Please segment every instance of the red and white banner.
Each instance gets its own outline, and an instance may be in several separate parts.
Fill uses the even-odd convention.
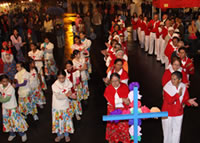
[[[196,7],[200,7],[200,0],[153,0],[153,5],[158,8],[187,8]]]

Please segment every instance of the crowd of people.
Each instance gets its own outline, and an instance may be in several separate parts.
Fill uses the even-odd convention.
[[[193,58],[197,53],[196,47],[193,43],[197,38],[197,30],[195,22],[199,22],[193,20],[188,27],[188,43],[184,38],[185,27],[181,21],[181,18],[168,17],[168,14],[163,14],[162,19],[159,20],[158,14],[154,14],[153,19],[149,20],[149,17],[144,13],[138,17],[135,12],[131,20],[133,32],[133,41],[138,42],[140,47],[150,56],[155,55],[157,61],[165,65],[165,71],[162,78],[163,96],[163,100],[162,111],[168,111],[168,117],[162,119],[162,125],[164,138],[163,142],[167,143],[171,142],[178,143],[180,142],[180,138],[183,115],[183,111],[184,105],[197,107],[198,104],[195,97],[190,99],[188,91],[190,84],[190,76],[194,74],[195,68],[194,70]],[[128,86],[130,82],[129,80],[128,69],[127,30],[125,21],[119,16],[112,20],[112,26],[109,33],[108,43],[105,43],[107,49],[101,51],[104,56],[105,62],[108,69],[107,72],[107,77],[103,78],[106,86],[104,95],[108,103],[107,108],[107,114],[110,115],[120,114],[124,112],[127,114],[126,110],[132,106],[132,101],[129,95],[129,90]],[[128,121],[108,121],[106,129],[106,139],[109,143],[116,142],[122,142],[127,143],[131,142],[129,131],[130,126]]]
[[[54,50],[57,49],[64,48],[65,44],[65,35],[63,17],[61,16],[52,17],[39,11],[30,8],[22,11],[15,11],[14,13],[2,14],[0,18],[1,20],[0,24],[1,32],[1,63],[0,70],[1,68],[0,101],[2,103],[3,115],[3,131],[9,133],[8,141],[12,141],[16,136],[17,132],[22,138],[22,142],[27,142],[27,137],[26,132],[28,129],[28,125],[26,121],[29,120],[28,115],[32,115],[34,120],[35,121],[39,120],[38,112],[38,108],[43,109],[46,103],[46,90],[50,87],[53,80],[52,89],[53,94],[52,97],[52,133],[56,133],[57,135],[54,142],[60,142],[65,137],[66,142],[70,141],[69,133],[73,133],[74,129],[72,119],[75,116],[77,120],[81,120],[82,110],[81,101],[84,100],[85,105],[89,96],[88,80],[90,79],[90,75],[92,71],[89,52],[91,44],[91,40],[87,39],[86,36],[85,30],[78,27],[80,24],[75,28],[76,30],[74,37],[74,43],[71,47],[73,51],[71,59],[65,60],[61,54],[61,60],[65,62],[64,69],[58,67],[54,58]]]
[[[127,8],[122,4],[119,11],[119,5],[111,6],[104,4],[95,7],[91,7],[84,15],[83,9],[84,5],[79,4],[80,11],[77,11],[76,5],[72,2],[72,11],[78,13],[75,22],[72,23],[74,44],[71,46],[72,52],[71,59],[67,59],[63,69],[59,68],[54,59],[54,46],[62,49],[65,45],[65,40],[64,23],[61,17],[50,18],[50,16],[31,9],[5,15],[1,15],[0,19],[1,37],[2,42],[0,65],[1,80],[0,89],[0,100],[3,110],[3,132],[9,132],[8,141],[12,141],[16,136],[17,132],[22,138],[22,142],[26,142],[27,138],[26,132],[28,129],[28,125],[26,121],[29,114],[32,115],[34,120],[39,120],[38,113],[38,107],[42,109],[46,103],[45,94],[45,90],[47,90],[47,81],[53,80],[54,82],[51,87],[52,91],[52,133],[58,134],[54,142],[60,142],[64,137],[66,142],[70,142],[69,134],[74,133],[73,121],[73,117],[80,121],[83,112],[81,104],[86,102],[89,96],[89,88],[88,83],[92,69],[90,55],[90,51],[92,40],[98,39],[107,41],[105,43],[106,50],[100,50],[104,56],[105,64],[107,67],[107,75],[103,80],[106,86],[104,96],[107,100],[108,116],[119,109],[123,111],[133,107],[133,99],[131,99],[129,82],[128,49],[127,44],[128,40],[127,21],[131,21],[133,32],[133,41],[138,42],[141,48],[150,55],[156,55],[156,60],[164,64],[166,69],[162,79],[163,93],[163,104],[162,111],[168,111],[169,117],[162,120],[164,139],[164,143],[174,142],[179,143],[183,114],[183,104],[190,106],[198,106],[198,103],[195,102],[196,98],[189,99],[189,94],[187,89],[190,85],[190,75],[194,75],[194,66],[193,61],[197,51],[195,44],[197,40],[200,22],[200,16],[197,21],[193,20],[188,28],[189,36],[188,35],[189,42],[185,43],[185,29],[181,18],[170,17],[164,13],[160,21],[157,13],[150,21],[151,11],[146,9],[144,5],[142,7],[143,14],[139,16],[134,12],[125,10],[125,13],[118,12]],[[131,142],[129,131],[130,127],[128,121],[120,121],[118,122],[108,122],[106,130],[106,140],[110,142],[120,142],[127,143]],[[151,112],[146,108],[142,108],[142,112]],[[132,16],[130,20],[129,15]]]

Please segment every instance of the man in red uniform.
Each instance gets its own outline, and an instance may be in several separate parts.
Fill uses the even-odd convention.
[[[133,35],[133,41],[137,41],[137,35],[138,23],[138,19],[137,14],[134,18],[133,16],[131,23],[132,21]]]
[[[166,46],[165,53],[166,57],[167,56],[169,63],[171,63],[171,57],[173,52],[177,50],[177,45],[179,41],[179,38],[177,37],[173,37],[172,41],[168,43],[168,45]]]
[[[180,49],[179,47],[178,53],[179,51],[179,56],[181,59],[181,65],[184,71],[186,72],[188,79],[189,81],[189,76],[194,74],[195,73],[193,61],[189,58],[187,56],[186,48],[182,47]]]
[[[170,20],[166,20],[168,21],[165,21],[165,25],[163,29],[162,28],[161,36],[162,34],[161,38],[161,42],[160,45],[161,43],[160,55],[161,63],[164,64],[165,62],[165,56],[164,52],[166,47],[165,42],[165,38],[168,34],[168,29],[170,26]]]
[[[149,54],[152,55],[154,50],[154,46],[155,48],[154,42],[157,42],[155,41],[156,39],[156,31],[157,31],[160,24],[160,21],[158,19],[158,14],[155,14],[153,19],[150,21],[148,25],[149,29],[151,29],[150,34],[150,41]],[[156,51],[155,50],[155,55],[157,55]]]
[[[182,78],[182,76],[181,72],[177,71],[173,73],[172,72],[171,79],[163,88],[163,102],[162,111],[167,111],[168,113],[168,117],[162,119],[162,124],[164,139],[163,143],[179,143],[180,141],[181,129],[182,125],[183,113],[183,104],[190,106],[194,106],[197,107],[198,105],[199,104],[195,102],[196,98],[189,99],[189,94],[186,85],[181,82]]]

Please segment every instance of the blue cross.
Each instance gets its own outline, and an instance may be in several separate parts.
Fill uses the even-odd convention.
[[[133,119],[134,121],[134,143],[138,143],[138,119],[149,118],[168,117],[166,116],[168,116],[168,112],[163,112],[147,113],[138,113],[138,87],[134,87],[134,112],[133,114],[117,115],[111,115],[103,116],[103,121],[107,121],[122,120],[128,120]]]

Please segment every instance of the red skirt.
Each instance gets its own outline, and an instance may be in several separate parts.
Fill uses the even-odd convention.
[[[129,129],[129,125],[127,120],[125,121],[119,121],[118,123],[112,122],[107,122],[106,133],[106,140],[110,142],[118,143],[119,142],[126,143],[130,143]],[[110,115],[110,111],[111,112],[115,110],[111,105],[108,105],[107,110],[107,114]]]

